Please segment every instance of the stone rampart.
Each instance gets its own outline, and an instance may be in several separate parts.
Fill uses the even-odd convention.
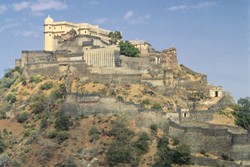
[[[21,63],[21,67],[23,67],[27,64],[43,62],[48,62],[52,61],[53,57],[52,59],[53,52],[47,51],[22,51]]]
[[[90,73],[92,74],[88,74],[90,80],[101,83],[106,84],[104,83],[117,84],[126,85],[133,84],[137,84],[141,83],[141,74],[96,74]]]
[[[181,142],[186,144],[190,146],[191,152],[196,153],[202,151],[200,150],[205,150],[206,152],[214,154],[221,157],[221,154],[225,154],[239,162],[246,161],[250,161],[250,136],[245,131],[240,134],[236,134],[232,133],[232,129],[234,129],[234,127],[214,125],[209,124],[205,127],[191,126],[185,126],[169,121],[168,135],[178,138]],[[239,127],[237,131],[241,131]]]
[[[26,69],[28,75],[30,76],[39,74],[45,76],[52,77],[50,78],[57,77],[59,75],[59,71],[58,64],[54,62],[50,62],[52,63],[41,63],[27,64]]]
[[[196,157],[192,156],[191,159],[191,163],[192,161],[195,165],[204,166],[214,166],[212,167],[218,166],[233,167],[240,167],[240,165],[235,163],[235,162],[226,161],[215,159],[208,158],[204,157]]]

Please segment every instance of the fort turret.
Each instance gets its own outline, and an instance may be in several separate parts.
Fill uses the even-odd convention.
[[[44,50],[47,51],[53,51],[54,47],[54,40],[53,25],[54,20],[49,16],[45,19],[44,24]]]

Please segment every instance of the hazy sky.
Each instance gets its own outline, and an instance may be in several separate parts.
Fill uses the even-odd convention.
[[[249,0],[136,0],[34,0],[0,0],[0,76],[3,76],[4,70],[14,67],[15,58],[20,58],[22,50],[43,50],[43,21],[49,14],[55,21],[86,22],[99,25],[101,27],[112,31],[117,30],[122,32],[124,39],[141,39],[150,42],[154,48],[160,51],[173,46],[177,48],[177,54],[179,62],[200,73],[207,74],[209,83],[213,85],[221,85],[225,91],[229,91],[235,98],[250,96],[250,80],[249,27],[250,11]]]

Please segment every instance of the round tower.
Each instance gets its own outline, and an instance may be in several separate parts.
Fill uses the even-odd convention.
[[[53,25],[54,20],[49,16],[45,19],[44,24],[44,50],[47,51],[53,51],[54,49],[54,40]]]

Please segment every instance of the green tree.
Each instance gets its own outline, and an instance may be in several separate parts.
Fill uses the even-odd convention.
[[[110,37],[110,44],[117,44],[122,38],[122,36],[120,32],[118,31],[114,31],[116,32],[110,32],[108,36]]]
[[[188,146],[186,145],[180,145],[176,147],[173,151],[172,156],[172,160],[174,164],[189,164],[190,162],[190,150]]]
[[[241,98],[238,100],[238,104],[243,108],[241,109],[243,112],[247,112],[250,113],[250,97],[245,97],[247,98]]]
[[[34,96],[31,100],[31,106],[32,112],[36,114],[40,113],[46,109],[47,103],[47,97],[43,94],[38,94]]]
[[[119,44],[120,49],[120,53],[123,55],[130,57],[138,57],[140,52],[138,48],[137,48],[132,44],[128,41],[121,41]]]
[[[92,126],[88,129],[88,134],[91,138],[93,140],[98,140],[99,138],[100,132],[98,128],[94,125]]]
[[[29,117],[29,113],[27,111],[23,111],[23,112],[17,114],[16,117],[17,122],[22,123],[26,121],[26,119],[27,121]]]
[[[60,130],[69,130],[69,128],[71,124],[69,117],[67,115],[66,116],[64,112],[58,112],[57,115],[57,117],[55,121],[55,129]]]
[[[235,119],[235,123],[240,126],[246,129],[249,129],[250,127],[250,97],[245,97],[247,98],[240,98],[238,101],[238,103],[239,107],[235,108],[238,110],[240,111],[235,111],[234,113]]]
[[[15,102],[16,101],[16,97],[14,93],[10,92],[6,95],[6,100],[11,104]]]

